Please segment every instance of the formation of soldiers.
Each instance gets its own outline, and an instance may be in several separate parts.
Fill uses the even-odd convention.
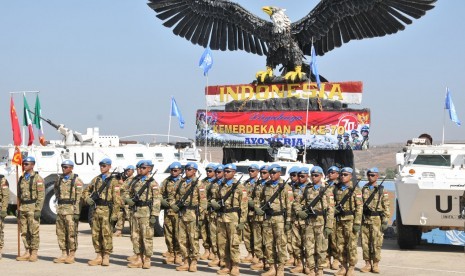
[[[293,266],[289,272],[310,275],[323,275],[323,269],[337,270],[334,275],[353,275],[357,259],[357,243],[361,235],[364,265],[360,272],[379,273],[383,235],[390,219],[388,194],[378,182],[379,172],[377,168],[370,168],[367,173],[368,182],[361,189],[355,181],[352,168],[331,166],[325,174],[321,166],[289,168],[289,179],[285,181],[281,178],[282,168],[278,165],[249,165],[247,180],[235,177],[237,167],[233,164],[207,164],[204,178],[198,172],[198,165],[192,161],[183,166],[177,161],[170,165],[170,175],[159,185],[153,178],[153,163],[148,160],[142,160],[134,167],[128,166],[123,179],[114,176],[111,172],[111,159],[105,158],[99,164],[101,173],[92,180],[89,186],[83,189],[83,183],[73,171],[74,163],[66,159],[62,164],[63,173],[56,183],[54,189],[58,204],[56,225],[58,242],[62,254],[52,261],[56,263],[73,264],[77,247],[78,225],[82,201],[94,208],[91,224],[92,238],[96,257],[87,263],[91,266],[99,265],[108,266],[113,249],[112,238],[121,235],[125,219],[129,220],[134,255],[128,257],[128,268],[150,268],[153,251],[153,230],[161,210],[164,210],[164,234],[167,247],[163,263],[176,265],[176,270],[196,272],[198,260],[209,260],[208,267],[218,267],[217,275],[240,275],[239,263],[249,263],[252,270],[262,271],[261,276],[284,275],[284,266]],[[34,157],[28,157],[23,161],[24,173],[19,182],[21,234],[26,251],[17,261],[38,261],[40,213],[44,198],[44,180],[33,170],[35,162]],[[8,182],[0,176],[0,256],[3,245],[3,221],[8,200]],[[243,241],[249,255],[240,258],[239,245]],[[205,250],[204,254],[200,255],[200,239]],[[116,232],[111,231],[116,223]]]

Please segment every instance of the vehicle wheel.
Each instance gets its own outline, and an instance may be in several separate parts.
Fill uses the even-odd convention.
[[[46,184],[45,195],[44,203],[41,214],[41,222],[47,224],[55,224],[56,222],[57,210],[56,198],[54,192],[54,182],[51,182]]]
[[[398,246],[402,249],[413,249],[418,245],[421,238],[421,233],[418,228],[419,227],[413,226],[403,225],[399,207],[397,200],[396,201],[396,220],[397,234],[397,238]]]
[[[154,236],[157,237],[163,237],[164,235],[164,231],[163,227],[164,223],[164,210],[161,210],[157,220],[155,223],[154,230]]]

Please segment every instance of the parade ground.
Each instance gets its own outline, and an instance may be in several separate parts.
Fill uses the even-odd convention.
[[[132,254],[132,247],[129,237],[129,232],[126,227],[122,237],[114,238],[114,251],[110,258],[110,267],[92,267],[87,265],[87,261],[95,257],[91,239],[90,228],[87,223],[81,222],[79,226],[79,245],[76,255],[76,264],[53,264],[53,259],[60,255],[55,232],[55,225],[40,225],[40,238],[39,261],[34,263],[26,262],[19,262],[15,260],[17,253],[17,227],[15,218],[10,216],[6,218],[5,233],[5,247],[3,251],[3,258],[0,262],[0,269],[3,275],[45,275],[49,276],[58,275],[72,276],[77,275],[88,275],[93,274],[101,276],[106,275],[180,275],[184,274],[201,275],[216,275],[216,268],[207,267],[207,261],[199,261],[198,272],[193,273],[176,271],[173,265],[166,265],[162,263],[162,254],[166,249],[163,237],[154,238],[154,254],[152,258],[152,268],[148,270],[140,269],[131,269],[126,267],[127,263],[126,258]],[[385,240],[382,253],[382,259],[380,263],[381,275],[465,275],[465,256],[463,247],[448,245],[425,244],[412,251],[399,250],[395,240]],[[248,265],[240,264],[241,275],[258,275],[261,273],[249,269]],[[370,273],[362,273],[358,270],[365,264],[361,258],[361,247],[358,248],[359,258],[356,275],[375,275]],[[323,275],[332,275],[334,271],[326,269]],[[246,255],[245,247],[241,244],[242,256]],[[294,275],[289,272],[290,268],[286,268],[286,275]],[[21,254],[25,251],[21,243]],[[202,246],[199,252],[203,253]]]

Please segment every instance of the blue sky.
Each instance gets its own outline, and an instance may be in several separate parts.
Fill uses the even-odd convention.
[[[196,110],[206,106],[202,91],[207,81],[197,63],[204,49],[172,34],[172,30],[164,27],[144,0],[59,1],[55,0],[33,1],[0,1],[0,111],[0,124],[4,130],[0,134],[0,144],[12,143],[9,109],[9,91],[40,90],[43,116],[81,132],[85,132],[87,127],[100,127],[101,134],[116,134],[121,136],[144,133],[167,134],[171,94],[175,97],[186,122],[186,128],[182,130],[172,121],[171,134],[194,138],[194,115]],[[370,138],[372,144],[403,142],[424,132],[431,134],[436,142],[441,141],[444,113],[445,86],[449,86],[459,118],[465,123],[465,34],[463,30],[465,1],[449,0],[436,2],[436,7],[425,16],[397,34],[385,37],[351,42],[318,58],[320,74],[332,81],[364,81],[363,105],[352,108],[370,108],[372,117]],[[209,76],[209,84],[234,84],[251,82],[256,72],[265,68],[265,58],[240,51],[234,52],[213,51],[214,64]],[[266,18],[260,7],[266,5],[273,5],[285,8],[292,21],[297,21],[312,9],[318,1],[285,0],[249,1],[237,1],[252,12]],[[457,127],[446,117],[445,124],[446,140],[465,140],[465,126]],[[60,137],[51,127],[45,126],[46,139]],[[15,96],[16,109],[22,113],[22,97]],[[28,96],[29,105],[34,106],[34,96]]]

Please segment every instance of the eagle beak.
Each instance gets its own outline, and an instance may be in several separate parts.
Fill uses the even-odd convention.
[[[270,16],[271,16],[273,12],[272,11],[272,7],[268,6],[264,6],[263,8],[262,6],[262,10]]]

